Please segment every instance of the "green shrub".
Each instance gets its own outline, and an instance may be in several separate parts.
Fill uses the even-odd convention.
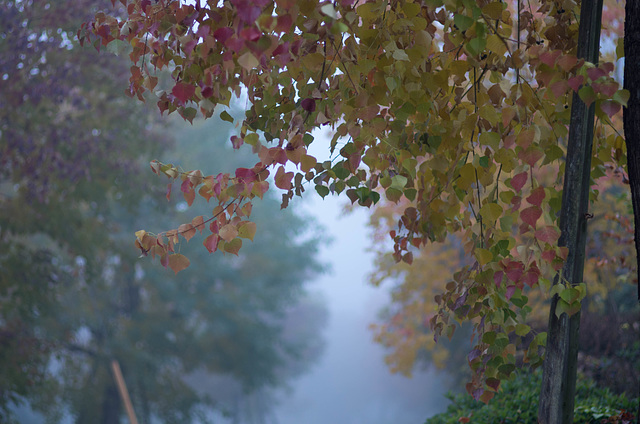
[[[459,424],[462,417],[469,417],[469,423],[480,424],[537,423],[537,410],[542,371],[538,369],[535,373],[521,372],[511,380],[503,383],[500,390],[488,405],[476,401],[466,393],[454,395],[450,393],[446,396],[451,402],[446,412],[439,414],[427,419],[426,424]],[[638,399],[628,399],[623,395],[616,395],[606,388],[598,388],[592,380],[578,376],[574,415],[574,423],[594,423],[609,422],[624,423],[633,418],[638,404]]]

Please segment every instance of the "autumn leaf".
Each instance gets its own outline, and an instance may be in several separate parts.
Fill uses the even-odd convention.
[[[218,246],[219,236],[216,234],[211,234],[204,240],[203,244],[207,250],[211,253],[215,252],[217,250]]]
[[[249,239],[253,241],[257,228],[256,223],[248,221],[242,221],[238,226],[238,237]]]
[[[513,177],[511,180],[511,185],[513,189],[517,192],[519,192],[525,184],[527,180],[528,176],[528,172],[521,172]]]
[[[178,233],[180,234],[188,241],[196,234],[196,230],[192,224],[181,224],[178,228]]]
[[[184,105],[184,104],[194,96],[195,92],[195,86],[185,83],[179,82],[174,86],[172,90],[172,94],[179,100],[180,104]]]
[[[537,220],[538,220],[542,214],[542,209],[538,206],[535,205],[524,209],[520,211],[520,216],[522,221],[535,228]]]
[[[225,252],[233,254],[237,256],[240,249],[241,249],[242,245],[242,240],[239,238],[234,238],[234,239],[224,244],[224,250]]]
[[[547,226],[540,228],[535,231],[535,237],[539,240],[551,244],[555,244],[558,239],[560,235],[558,231],[555,227],[551,226]],[[555,257],[555,253],[553,253],[552,261]]]
[[[236,226],[236,225],[230,223],[221,227],[218,233],[219,237],[221,238],[227,242],[229,242],[238,236],[238,230]]]
[[[172,254],[168,256],[168,266],[173,270],[175,274],[187,268],[191,264],[188,258],[181,254]]]

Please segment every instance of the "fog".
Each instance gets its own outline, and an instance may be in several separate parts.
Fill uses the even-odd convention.
[[[375,321],[380,310],[388,301],[388,287],[377,288],[368,284],[367,277],[372,268],[373,255],[367,251],[369,240],[366,226],[369,210],[358,209],[345,214],[345,197],[327,197],[324,201],[317,196],[308,196],[303,206],[325,229],[332,241],[321,249],[321,261],[330,264],[330,269],[309,286],[310,290],[325,298],[329,312],[329,320],[323,334],[326,344],[325,351],[319,362],[313,365],[308,373],[291,383],[290,393],[282,395],[275,414],[279,424],[317,424],[334,423],[349,424],[422,423],[426,418],[443,411],[448,403],[443,394],[447,389],[446,378],[443,373],[434,371],[416,371],[412,379],[390,373],[384,361],[384,348],[373,341],[373,334],[367,326]]]

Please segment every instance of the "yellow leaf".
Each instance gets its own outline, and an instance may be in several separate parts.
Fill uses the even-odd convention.
[[[496,203],[487,203],[480,209],[479,213],[482,217],[483,221],[493,223],[500,217],[503,211],[502,207]]]
[[[482,8],[482,13],[486,15],[488,17],[495,20],[501,19],[503,8],[502,2],[494,2],[486,5]]]
[[[478,262],[481,266],[483,266],[490,262],[493,258],[493,255],[489,250],[481,248],[476,248],[475,251],[475,256]]]
[[[244,221],[238,225],[238,236],[242,238],[246,238],[251,240],[252,241],[253,241],[256,231],[256,227],[257,229],[256,223],[248,221]]]
[[[460,176],[456,182],[456,185],[463,190],[467,190],[476,179],[476,174],[475,169],[473,165],[467,162],[460,170],[459,174]]]

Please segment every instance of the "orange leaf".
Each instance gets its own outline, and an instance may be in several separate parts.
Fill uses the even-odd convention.
[[[238,230],[235,225],[231,224],[225,224],[219,231],[219,235],[224,241],[229,242],[238,236]]]
[[[201,234],[204,228],[204,220],[203,216],[198,216],[194,218],[193,218],[191,223],[195,229],[199,230]]]
[[[168,256],[168,266],[173,270],[175,274],[187,268],[191,264],[188,258],[181,254],[173,254]]]
[[[196,230],[193,226],[192,224],[181,224],[178,228],[178,233],[180,234],[188,241],[196,234]]]

